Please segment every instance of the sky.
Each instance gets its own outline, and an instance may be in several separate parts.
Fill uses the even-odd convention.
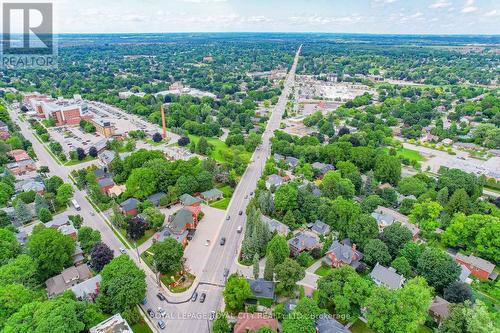
[[[175,32],[326,32],[349,33],[400,34],[500,34],[500,0],[162,0],[54,0],[54,12],[56,32],[63,33],[78,33]]]

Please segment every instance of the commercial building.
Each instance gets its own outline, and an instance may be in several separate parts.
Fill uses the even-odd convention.
[[[111,122],[108,120],[101,118],[95,118],[91,120],[91,123],[95,126],[97,134],[98,133],[99,133],[105,137],[110,137],[115,135],[115,129]]]

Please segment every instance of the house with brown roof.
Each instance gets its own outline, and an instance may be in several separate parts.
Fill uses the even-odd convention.
[[[449,309],[450,303],[444,299],[438,296],[436,296],[430,306],[428,310],[429,314],[433,317],[439,322],[440,322],[444,319],[446,319],[449,315]]]
[[[288,242],[289,247],[292,255],[295,256],[299,254],[304,251],[310,251],[314,249],[321,246],[318,236],[314,233],[310,231],[304,230],[299,230]]]
[[[340,267],[344,265],[349,265],[354,268],[356,268],[360,265],[360,261],[364,255],[356,249],[356,245],[350,243],[349,239],[344,239],[342,243],[336,240],[332,242],[332,244],[326,253],[323,262],[327,265],[333,267]]]
[[[495,265],[488,261],[484,259],[475,256],[471,254],[471,255],[467,256],[463,254],[459,253],[455,256],[455,260],[458,264],[463,265],[469,269],[472,275],[481,280],[488,280],[486,279],[496,280],[498,274],[494,271]]]
[[[233,333],[245,333],[255,331],[259,329],[264,327],[268,327],[275,331],[278,331],[279,325],[278,321],[270,316],[266,316],[262,314],[258,313],[238,313],[238,319],[234,327]]]
[[[60,274],[50,278],[45,282],[47,291],[48,298],[51,298],[61,294],[68,289],[88,279],[93,275],[87,265],[80,265],[78,266],[72,266],[62,271]]]
[[[30,159],[29,155],[28,154],[25,150],[19,149],[14,149],[16,150],[12,150],[7,154],[11,157],[17,162]]]

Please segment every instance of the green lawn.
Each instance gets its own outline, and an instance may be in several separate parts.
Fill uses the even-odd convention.
[[[400,148],[396,150],[397,154],[398,157],[402,157],[407,159],[411,161],[415,161],[420,162],[425,160],[425,158],[417,151],[405,148]],[[387,147],[386,149],[384,149],[388,154],[389,150]]]
[[[314,273],[320,276],[325,276],[329,273],[333,271],[333,268],[324,266],[320,266]]]
[[[137,246],[141,245],[151,237],[154,235],[155,231],[156,230],[152,229],[146,230],[144,236],[143,236],[139,239],[135,241],[130,239],[126,237],[126,230],[124,229],[118,229],[120,230],[120,234],[125,238],[132,244],[135,242],[137,243]]]
[[[214,208],[225,210],[228,206],[231,198],[234,191],[234,189],[228,185],[224,185],[226,186],[215,186],[224,193],[224,198],[220,200],[211,203],[210,206]]]
[[[87,162],[91,161],[96,159],[97,158],[87,155],[84,159],[80,160],[69,160],[63,164],[66,166],[71,166],[76,165]]]
[[[226,151],[231,148],[227,146],[224,142],[217,138],[207,138],[208,143],[214,147],[214,149],[211,154],[211,157],[215,160],[220,163],[223,163],[230,162],[226,160],[224,156],[223,151]],[[245,152],[241,154],[242,159],[247,162],[250,160],[252,154],[248,152],[245,151]],[[197,144],[200,138],[199,136],[191,135],[189,135],[190,140],[196,143]]]
[[[147,324],[143,321],[140,323],[136,324],[131,327],[133,332],[136,333],[153,333],[153,332]]]

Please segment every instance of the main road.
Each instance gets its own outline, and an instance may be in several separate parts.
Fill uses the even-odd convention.
[[[291,68],[287,75],[283,91],[274,109],[263,134],[261,147],[254,152],[251,161],[236,188],[226,212],[226,221],[219,231],[217,240],[201,274],[197,279],[198,283],[190,292],[175,297],[158,286],[154,275],[151,271],[140,259],[132,248],[125,251],[146,274],[147,291],[146,295],[147,303],[141,307],[156,310],[160,307],[166,311],[166,317],[161,319],[166,322],[166,331],[192,333],[210,332],[210,314],[221,309],[223,301],[222,293],[225,282],[223,274],[226,269],[232,273],[238,270],[237,259],[243,235],[236,232],[238,226],[244,227],[246,217],[245,211],[251,192],[255,191],[257,181],[261,177],[265,163],[271,152],[270,140],[274,132],[279,126],[286,107],[287,100],[295,81],[295,74],[302,44],[297,51]],[[88,200],[86,193],[75,188],[74,197],[81,206],[81,213],[85,224],[99,231],[104,242],[119,256],[120,249],[127,248],[116,235],[103,216],[95,210]],[[48,165],[51,175],[58,175],[66,182],[71,183],[70,174],[71,169],[59,164],[54,160],[35,136],[30,128],[28,123],[19,119],[19,109],[11,113],[12,117],[20,127],[23,134],[30,141],[41,165]],[[206,293],[207,297],[204,303],[190,301],[190,297],[193,291],[200,293]],[[149,321],[150,327],[156,332],[161,332],[156,325],[157,319]],[[159,291],[167,295],[167,302],[160,301],[156,296]],[[218,245],[219,239],[223,237],[227,238],[225,246]]]

